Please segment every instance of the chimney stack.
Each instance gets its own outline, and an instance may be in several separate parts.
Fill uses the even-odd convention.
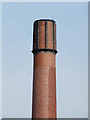
[[[55,118],[57,117],[56,108],[56,63],[55,56],[57,52],[56,47],[56,24],[54,20],[46,19],[39,19],[41,20],[37,20],[34,22],[33,37],[33,50],[32,50],[34,57],[33,77],[33,92],[32,109],[32,118]]]

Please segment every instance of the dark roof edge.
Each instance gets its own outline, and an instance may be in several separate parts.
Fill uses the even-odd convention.
[[[39,20],[35,20],[34,23],[38,22],[39,21],[51,21],[55,23],[55,21],[50,19],[37,19]]]

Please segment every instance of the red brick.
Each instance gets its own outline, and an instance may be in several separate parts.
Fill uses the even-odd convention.
[[[34,58],[33,81],[33,96],[32,113],[32,118],[57,118],[56,111],[56,70],[55,57],[55,53],[53,53],[49,51],[48,52],[42,51],[42,52],[34,54]],[[35,32],[37,32],[37,22],[38,24],[38,42],[36,38],[37,33],[34,33],[33,49],[35,50],[40,49],[45,49],[45,21],[41,20],[39,21],[35,22],[34,25]],[[53,49],[53,21],[47,21],[47,46],[49,49]],[[55,40],[54,45],[56,50],[56,34],[55,36]],[[56,31],[56,27],[55,26],[54,32]],[[38,43],[38,47],[37,49],[37,45]]]

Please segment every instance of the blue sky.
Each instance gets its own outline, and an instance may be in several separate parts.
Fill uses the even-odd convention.
[[[46,3],[28,3],[3,3],[2,19],[3,43],[3,117],[15,117],[17,118],[22,117],[26,118],[27,117],[31,117],[32,105],[32,90],[33,60],[33,56],[31,52],[32,48],[33,22],[37,19],[44,18],[48,18],[56,20],[57,30],[57,46],[58,54],[56,55],[57,89],[57,114],[59,118],[62,117],[67,118],[74,117],[79,118],[88,117],[88,3],[82,2],[72,3],[68,2]]]
[[[0,120],[2,117],[2,4],[0,2],[0,20],[1,18],[0,23],[0,27],[1,25],[0,30]]]

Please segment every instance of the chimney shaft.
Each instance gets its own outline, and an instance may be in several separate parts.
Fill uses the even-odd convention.
[[[37,20],[34,22],[33,37],[33,51],[32,51],[34,55],[34,59],[33,76],[33,93],[32,110],[32,118],[56,118],[56,73],[55,56],[56,52],[57,54],[56,45],[56,25],[55,21],[47,19],[43,20]]]

